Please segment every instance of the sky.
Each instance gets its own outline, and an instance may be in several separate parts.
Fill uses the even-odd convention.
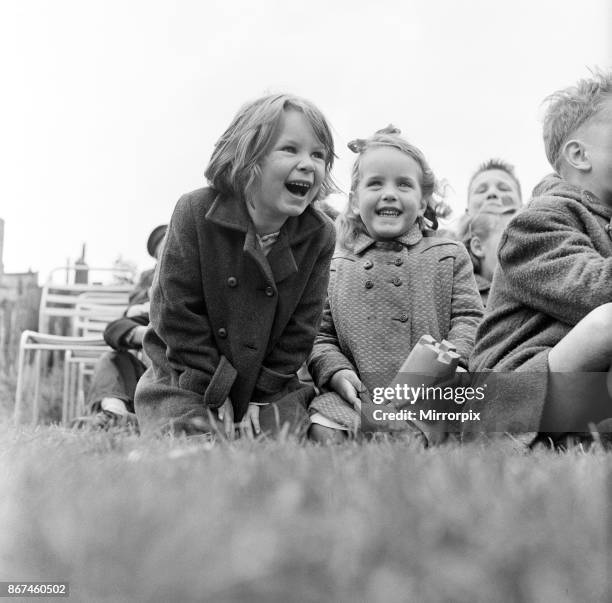
[[[157,224],[167,223],[180,195],[205,185],[204,172],[215,142],[242,104],[266,93],[287,91],[308,98],[321,108],[333,128],[338,157],[334,170],[335,180],[347,191],[352,159],[346,143],[393,123],[424,152],[438,178],[449,181],[448,200],[459,215],[464,209],[468,178],[481,161],[498,156],[514,164],[526,197],[539,179],[549,172],[541,140],[542,100],[551,93],[589,75],[589,67],[612,67],[612,0],[513,0],[509,3],[492,0],[313,0],[297,3],[269,0],[47,0],[4,0],[0,6],[0,62],[3,92],[0,96],[0,217],[5,220],[4,272],[38,271],[42,282],[50,270],[78,257],[85,242],[89,266],[107,267],[120,256],[144,270],[154,264],[145,251],[148,234]]]

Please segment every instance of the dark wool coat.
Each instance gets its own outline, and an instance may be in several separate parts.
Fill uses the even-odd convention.
[[[498,254],[499,264],[493,279],[485,318],[478,330],[474,353],[470,363],[470,371],[520,371],[521,375],[497,375],[492,381],[482,406],[482,428],[492,431],[539,431],[547,389],[548,353],[580,320],[597,307],[612,300],[612,240],[606,229],[612,216],[612,208],[601,203],[587,191],[582,191],[556,176],[549,176],[537,187],[529,207],[512,219],[501,238]]]
[[[289,218],[281,229],[279,238],[266,257],[260,249],[253,224],[243,202],[218,196],[212,189],[199,189],[183,196],[178,202],[168,229],[166,242],[152,291],[151,323],[143,344],[152,364],[138,384],[135,401],[140,427],[145,431],[190,417],[206,417],[207,408],[216,409],[230,396],[237,421],[243,416],[250,402],[280,401],[289,392],[302,397],[312,395],[312,386],[306,391],[300,388],[296,373],[311,349],[322,311],[335,239],[333,223],[320,212],[308,206],[301,216]]]
[[[109,323],[105,329],[103,336],[107,344],[116,350],[125,350],[130,348],[126,341],[127,337],[133,329],[139,326],[148,326],[149,322],[149,313],[143,313],[129,317],[125,316]]]
[[[121,350],[130,349],[125,340],[134,327],[143,326],[149,325],[149,312],[143,312],[137,315],[127,316],[129,308],[135,305],[143,304],[149,301],[149,291],[152,284],[155,268],[141,272],[139,281],[134,288],[129,297],[128,309],[121,318],[110,322],[105,329],[104,334],[104,338],[107,344],[115,350]]]
[[[472,349],[477,326],[482,318],[483,308],[474,278],[472,264],[463,243],[434,236],[425,238],[417,227],[392,242],[377,242],[365,234],[359,234],[353,251],[337,250],[332,261],[330,285],[320,330],[309,360],[309,368],[317,385],[323,388],[335,372],[344,368],[356,371],[367,388],[387,386],[422,335],[429,334],[438,340],[446,339],[455,344],[465,367]]]

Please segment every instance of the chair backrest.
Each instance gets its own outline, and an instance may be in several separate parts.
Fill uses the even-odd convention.
[[[92,303],[88,301],[79,301],[75,307],[75,311],[72,334],[76,336],[89,337],[97,335],[102,335],[108,323],[122,316],[128,303],[116,304],[108,304]]]
[[[77,305],[81,300],[103,306],[123,306],[119,316],[128,303],[129,295],[133,289],[133,284],[127,283],[115,284],[111,283],[107,284],[100,282],[90,284],[86,283],[62,283],[54,282],[57,270],[63,271],[67,270],[63,268],[52,271],[42,290],[39,312],[39,324],[38,331],[42,333],[50,333],[50,319],[64,317],[69,320],[68,332],[72,334],[76,333],[75,322],[77,315]],[[116,269],[107,269],[111,275]],[[96,269],[100,272],[105,269]],[[112,320],[118,316],[113,316]]]

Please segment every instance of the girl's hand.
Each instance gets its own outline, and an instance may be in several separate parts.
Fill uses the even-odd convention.
[[[259,405],[252,403],[250,403],[246,412],[241,422],[241,432],[251,439],[253,439],[262,432],[259,423]]]
[[[234,438],[234,416],[233,407],[231,401],[228,396],[222,406],[218,408],[218,416],[219,420],[223,423],[223,429],[228,439],[233,440]]]
[[[364,389],[364,387],[356,373],[354,371],[347,369],[342,369],[334,374],[330,381],[330,387],[345,400],[353,406],[356,410],[360,410],[361,406],[361,402],[358,393]]]

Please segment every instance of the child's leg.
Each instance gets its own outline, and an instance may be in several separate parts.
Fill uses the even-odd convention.
[[[612,302],[596,308],[583,319],[556,345],[551,350],[548,357],[549,371],[549,383],[548,394],[542,421],[542,430],[548,432],[559,432],[584,430],[589,422],[596,422],[606,417],[612,416],[612,405],[607,392],[605,374],[610,367],[612,359]]]
[[[288,395],[286,399],[280,403],[271,403],[260,407],[259,421],[262,433],[271,437],[275,437],[279,435],[283,429],[287,429],[287,434],[294,436],[300,439],[305,437],[309,421],[307,412],[305,406],[300,400]]]
[[[551,351],[549,355],[549,367],[552,372],[569,372],[573,371],[596,372],[603,372],[609,369],[612,359],[612,302],[600,306],[584,317]]]
[[[345,442],[347,438],[347,433],[342,430],[336,429],[313,423],[310,427],[308,433],[309,439],[322,444],[339,444]]]

